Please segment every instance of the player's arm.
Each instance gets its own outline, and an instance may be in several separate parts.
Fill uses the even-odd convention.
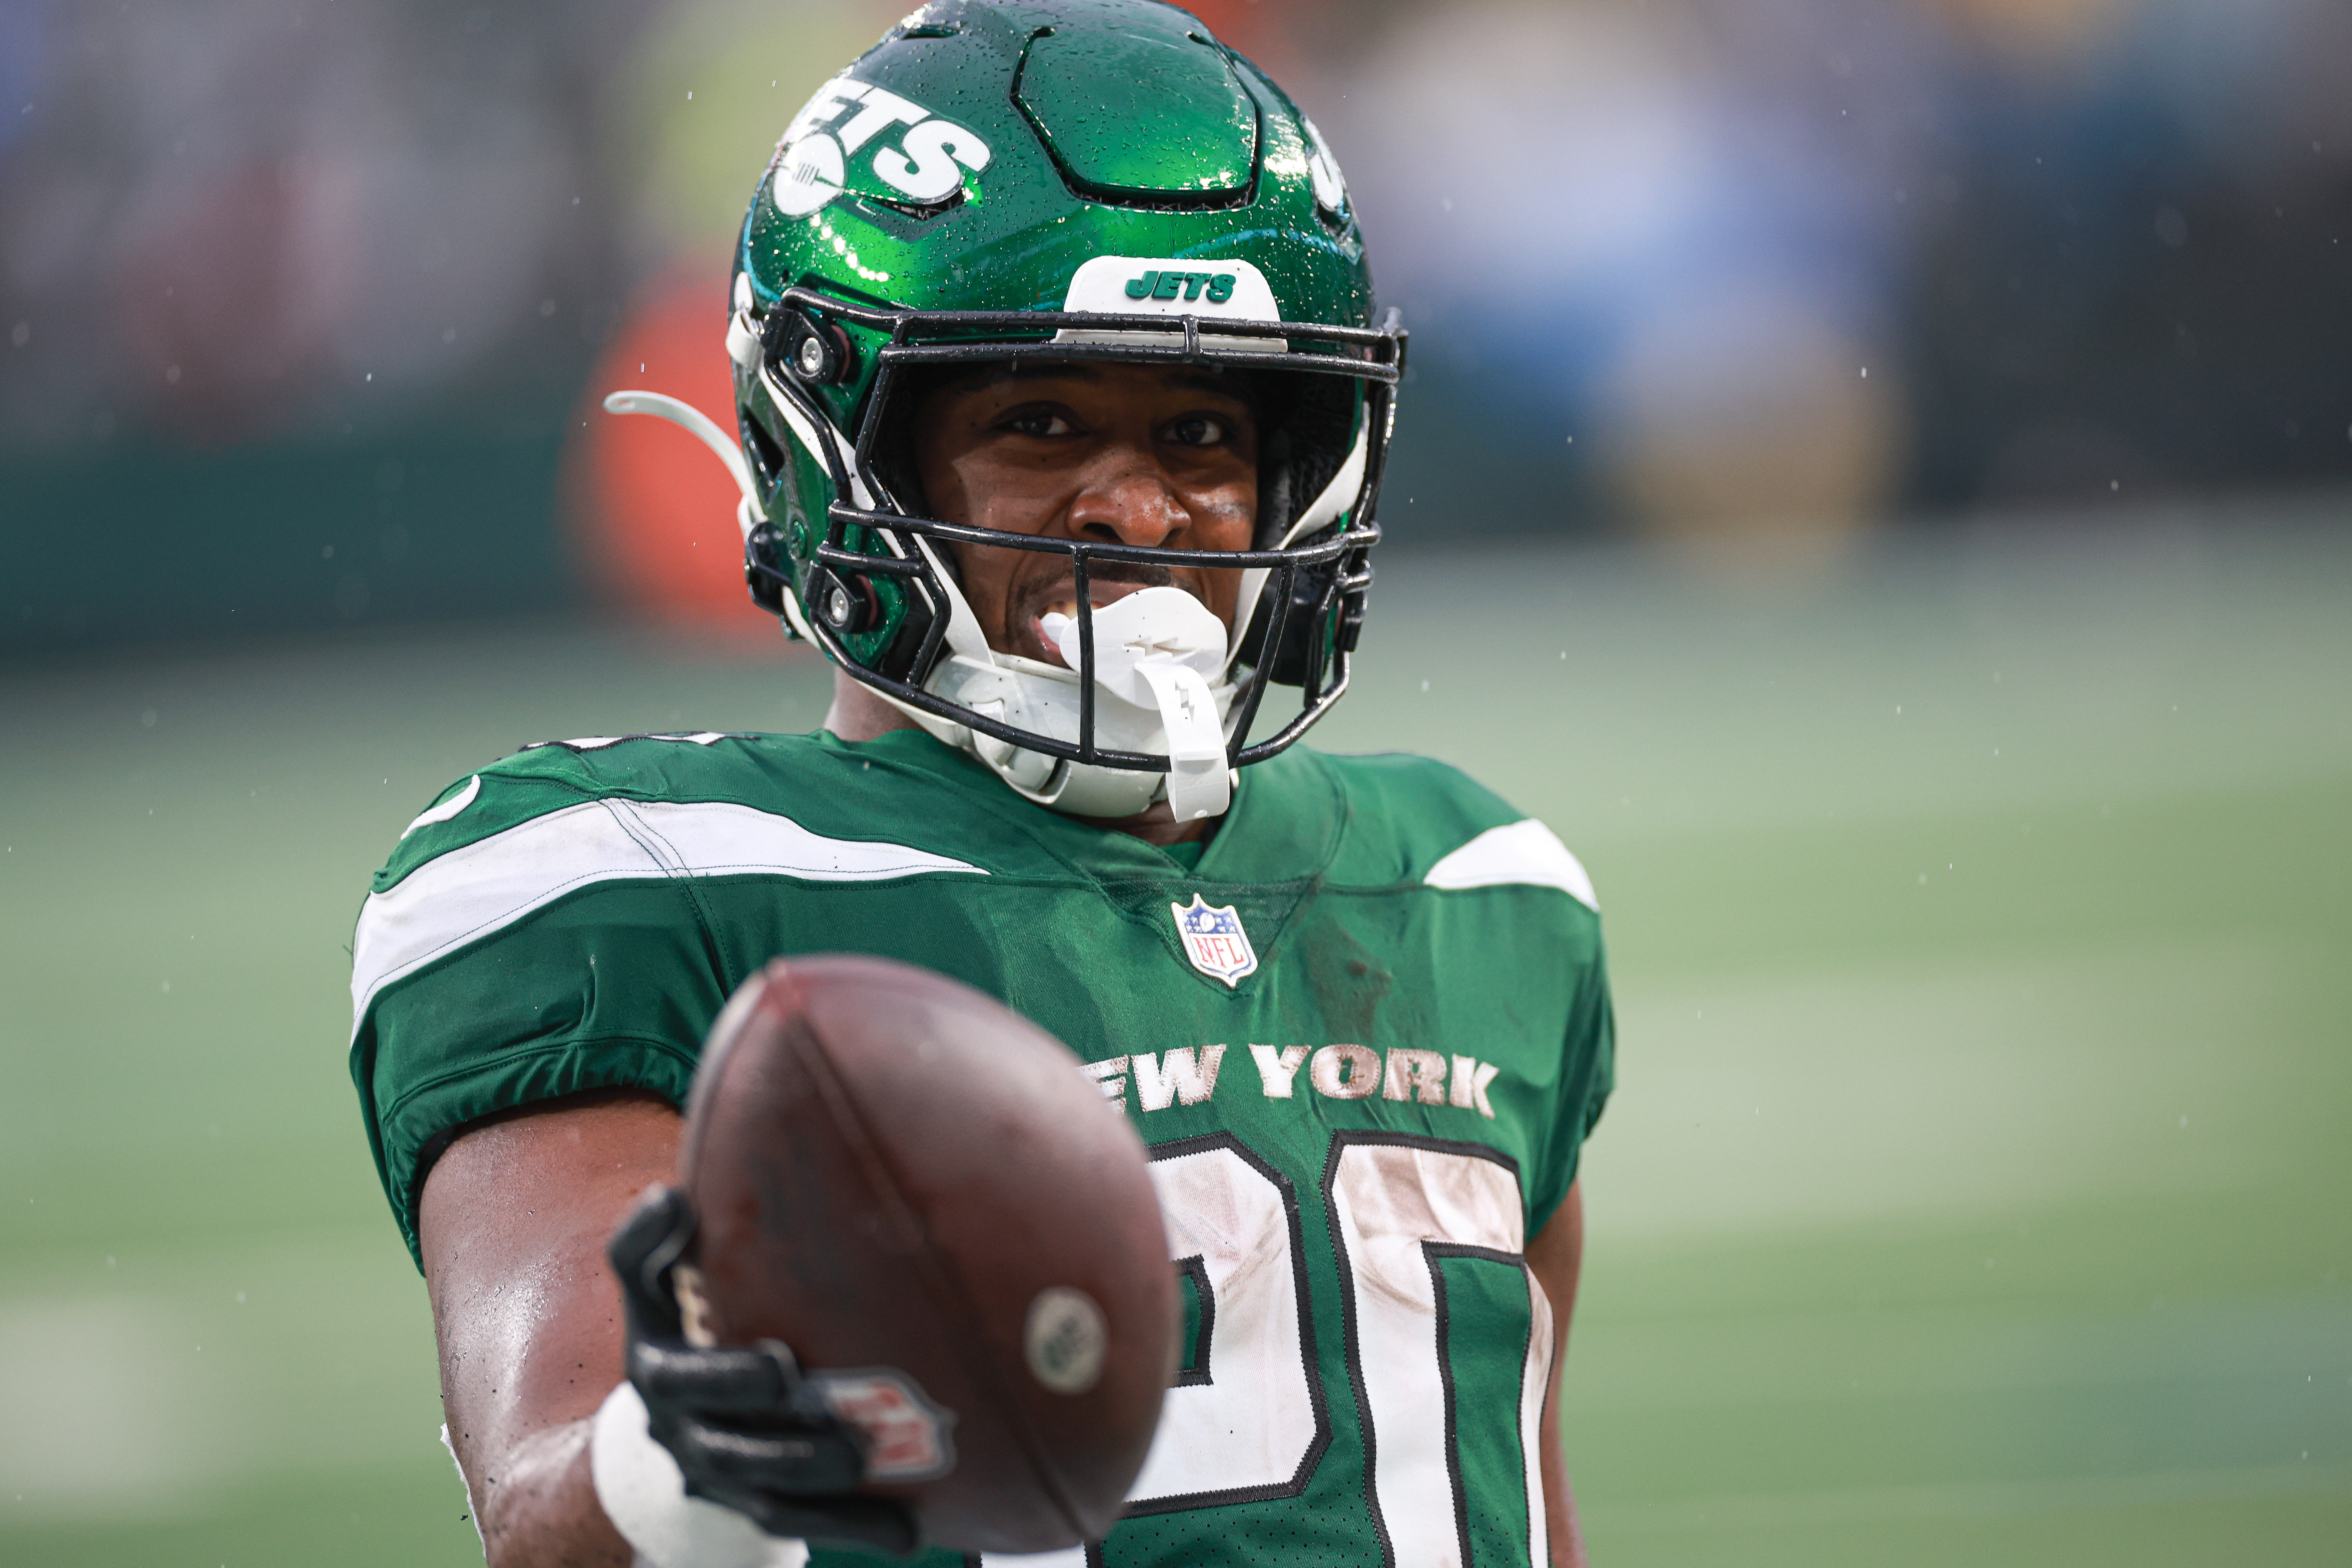
[[[467,1479],[491,1568],[545,1563],[591,1568],[629,1568],[634,1553],[598,1505],[590,1468],[591,1418],[623,1374],[624,1328],[621,1303],[604,1252],[618,1219],[648,1184],[671,1179],[682,1125],[677,1110],[654,1096],[630,1093],[570,1097],[476,1125],[457,1137],[432,1167],[421,1194],[419,1237],[439,1346],[443,1395],[453,1446]]]
[[[1553,1360],[1542,1416],[1541,1461],[1553,1568],[1587,1568],[1587,1558],[1563,1454],[1560,1416],[1561,1373],[1580,1272],[1583,1231],[1580,1183],[1571,1184],[1565,1198],[1528,1250],[1528,1264],[1548,1296],[1554,1318]]]

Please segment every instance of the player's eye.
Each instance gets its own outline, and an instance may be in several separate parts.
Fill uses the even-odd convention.
[[[1075,426],[1058,412],[1050,408],[1025,407],[1013,410],[999,419],[997,427],[1034,438],[1051,438],[1074,434]]]
[[[1203,447],[1222,445],[1228,439],[1229,432],[1223,420],[1203,415],[1181,416],[1166,426],[1166,438],[1180,445]]]

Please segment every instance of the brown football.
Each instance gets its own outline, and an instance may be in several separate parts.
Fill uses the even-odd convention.
[[[966,1552],[1042,1552],[1103,1538],[1143,1463],[1174,1363],[1173,1275],[1142,1144],[1055,1038],[996,1001],[937,973],[876,957],[826,955],[774,960],[740,989],[712,1029],[690,1092],[679,1177],[700,1218],[689,1258],[710,1337],[724,1344],[781,1340],[810,1371],[877,1373],[871,1381],[836,1384],[833,1407],[868,1431],[873,1492],[908,1503],[929,1544]]]

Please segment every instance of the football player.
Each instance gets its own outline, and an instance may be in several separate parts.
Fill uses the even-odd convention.
[[[702,733],[573,740],[531,747],[461,782],[415,820],[376,878],[355,935],[353,1072],[385,1192],[430,1287],[451,1441],[492,1563],[719,1567],[850,1563],[919,1546],[903,1510],[858,1497],[860,1440],[805,1398],[787,1359],[692,1343],[668,1268],[692,1219],[671,1198],[616,1218],[671,1170],[697,1050],[728,994],[773,954],[854,950],[921,963],[1000,996],[1062,1037],[1149,1145],[1187,1313],[1186,1360],[1123,1522],[1061,1563],[1531,1564],[1583,1561],[1559,1440],[1558,1373],[1581,1250],[1577,1157],[1611,1085],[1612,1019],[1591,887],[1555,835],[1446,766],[1405,755],[1342,759],[1297,743],[1349,685],[1405,339],[1375,315],[1361,233],[1332,153],[1283,91],[1185,13],[1152,0],[936,0],[818,91],[785,131],[742,227],[725,330],[740,404],[732,439],[666,399],[615,399],[697,426],[739,476],[751,592],[836,669],[826,728],[812,736]]]

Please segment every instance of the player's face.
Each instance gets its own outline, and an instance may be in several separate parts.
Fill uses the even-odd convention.
[[[1186,367],[1076,363],[987,371],[936,389],[917,407],[914,423],[916,467],[931,514],[943,521],[1029,535],[1188,550],[1240,551],[1252,545],[1257,501],[1256,424],[1248,392],[1237,378]],[[1069,558],[1055,553],[968,546],[958,548],[963,591],[993,648],[1057,665],[1065,662],[1038,623],[1046,612],[1076,615],[1075,578]],[[1170,585],[1192,594],[1231,627],[1241,573],[1098,562],[1088,568],[1090,598],[1097,607],[1145,586]]]

